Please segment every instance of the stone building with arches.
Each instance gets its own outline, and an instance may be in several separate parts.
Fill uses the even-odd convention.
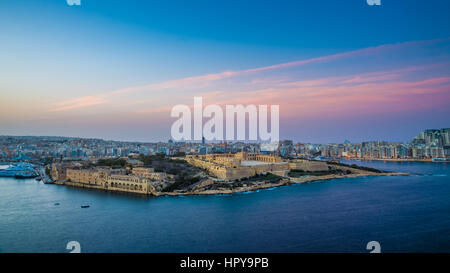
[[[64,183],[66,185],[78,187],[99,189],[112,191],[128,192],[142,194],[155,194],[157,190],[156,190],[155,186],[162,181],[153,179],[136,174],[126,175],[125,170],[121,169],[66,169],[66,179]],[[165,178],[164,176],[158,175],[153,177]]]
[[[104,183],[104,190],[120,191],[137,193],[146,194],[151,194],[156,192],[155,188],[152,184],[152,182],[150,179],[135,175],[110,175]]]

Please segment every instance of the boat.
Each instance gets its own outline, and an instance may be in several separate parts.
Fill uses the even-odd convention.
[[[8,167],[8,168],[0,170],[0,177],[14,177],[15,173],[11,168],[12,167]]]
[[[5,169],[1,169],[0,172],[0,177],[14,177],[20,179],[29,178],[33,178],[38,176],[35,170],[33,165],[29,163],[20,162],[16,164],[14,164]]]
[[[37,174],[33,172],[19,172],[14,175],[14,177],[17,179],[28,179],[37,177]]]
[[[81,208],[89,208],[91,206],[89,205],[82,205]]]
[[[449,161],[445,158],[432,158],[432,162],[446,162]]]

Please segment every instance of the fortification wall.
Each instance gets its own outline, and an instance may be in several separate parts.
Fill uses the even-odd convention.
[[[318,161],[298,160],[289,163],[289,167],[291,170],[296,169],[294,170],[313,171],[326,171],[328,170],[328,166],[326,162]]]

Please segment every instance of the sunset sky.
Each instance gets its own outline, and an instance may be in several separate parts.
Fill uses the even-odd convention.
[[[46,135],[73,136],[135,141],[167,141],[170,137],[170,128],[175,119],[170,117],[170,109],[177,104],[192,105],[194,96],[202,96],[205,104],[280,104],[280,138],[303,142],[324,143],[349,141],[356,142],[373,140],[410,141],[420,130],[450,126],[450,1],[382,0],[382,6],[368,6],[365,0],[277,1],[187,1],[81,0],[81,6],[68,6],[65,0],[2,0],[0,7],[0,135]]]

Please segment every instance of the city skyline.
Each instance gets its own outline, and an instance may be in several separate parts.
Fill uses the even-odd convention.
[[[381,7],[368,6],[364,1],[314,3],[310,1],[295,3],[287,1],[275,7],[264,1],[256,5],[250,2],[208,4],[200,1],[188,5],[181,2],[174,5],[141,3],[137,1],[85,1],[79,6],[69,6],[63,1],[10,1],[0,12],[0,22],[4,27],[3,34],[8,38],[0,45],[1,73],[0,130],[1,135],[56,135],[146,142],[167,141],[170,137],[170,127],[175,119],[170,117],[170,108],[178,104],[192,104],[193,96],[203,96],[206,104],[280,104],[280,138],[309,143],[341,143],[348,140],[354,143],[375,140],[406,142],[425,129],[450,127],[450,20],[445,12],[450,4],[436,1],[421,8],[422,14],[415,13],[421,1],[408,1],[408,5],[384,1]],[[319,24],[313,14],[326,19],[327,25]],[[358,16],[358,24],[353,23],[354,16]]]
[[[322,144],[312,143],[296,143],[291,140],[282,140],[275,145],[266,143],[244,142],[196,142],[177,142],[170,140],[166,142],[149,143],[137,142],[126,142],[98,139],[85,139],[81,138],[24,136],[20,137],[8,136],[0,136],[0,159],[26,160],[34,160],[38,159],[46,161],[51,158],[70,159],[94,159],[100,157],[133,157],[137,155],[153,155],[182,156],[187,154],[194,155],[202,155],[216,153],[227,154],[245,151],[260,154],[276,154],[284,157],[317,159],[321,160],[328,158],[347,158],[371,160],[383,159],[402,160],[412,159],[419,160],[438,160],[445,161],[450,155],[450,128],[442,128],[440,129],[427,129],[420,132],[409,142],[367,141],[359,143],[349,143],[351,142]]]
[[[177,141],[170,138],[165,140],[153,141],[136,141],[126,140],[112,139],[97,137],[63,136],[65,135],[0,135],[0,138],[5,138],[9,137],[16,138],[50,138],[54,139],[61,138],[67,139],[94,140],[129,143],[155,144],[158,143],[167,143],[171,142],[176,143],[199,144],[214,144],[227,143],[262,144],[268,144],[267,141],[232,140],[234,141],[224,140],[214,140],[210,141],[200,140],[185,140]],[[412,143],[416,138],[422,134],[427,131],[431,131],[450,130],[450,128],[427,128],[422,130],[408,140],[404,141],[393,141],[386,139],[368,139],[358,142],[353,142],[346,139],[340,142],[330,142],[326,143],[312,142],[308,142],[286,139],[280,139],[277,143],[281,143],[285,141],[293,141],[293,143],[304,144],[330,145],[337,144],[346,144],[344,143],[357,144],[375,142],[400,143]]]

